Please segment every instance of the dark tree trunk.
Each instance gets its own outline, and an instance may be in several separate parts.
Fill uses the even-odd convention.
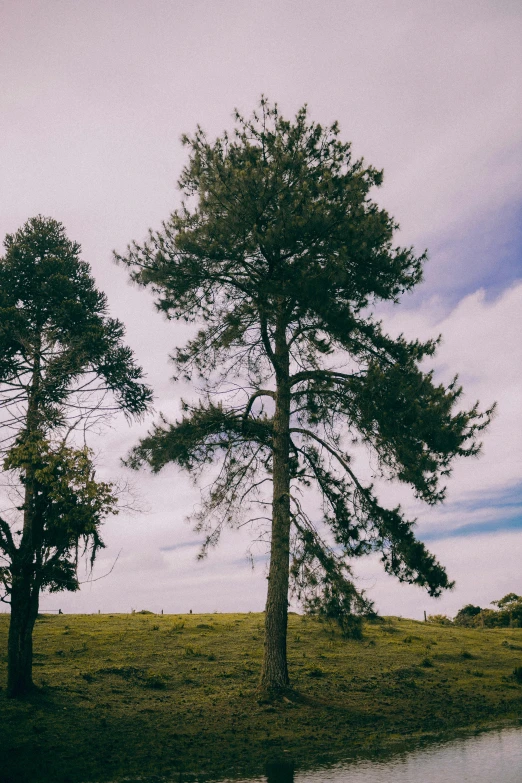
[[[41,517],[37,510],[38,485],[35,476],[34,466],[30,463],[25,466],[25,481],[23,531],[19,547],[14,554],[12,560],[11,612],[8,643],[8,678],[7,693],[9,697],[22,696],[32,689],[33,630],[38,612],[40,584],[38,567],[41,562],[41,553],[43,529]],[[29,438],[38,431],[39,419],[40,359],[40,340],[36,345],[31,386],[28,399],[28,407],[26,421],[26,436]]]
[[[11,611],[8,644],[8,673],[7,694],[11,699],[27,694],[33,687],[32,673],[33,645],[32,637],[35,622],[38,612],[39,591],[34,583],[32,569],[22,567],[14,572],[11,596]]]
[[[284,326],[276,330],[276,348],[275,352],[277,385],[276,394],[276,405],[273,423],[273,499],[271,550],[265,620],[264,656],[260,684],[262,691],[275,692],[286,689],[289,684],[286,643],[287,633],[289,576],[290,525],[290,476],[289,453],[290,399],[289,370],[289,358]]]

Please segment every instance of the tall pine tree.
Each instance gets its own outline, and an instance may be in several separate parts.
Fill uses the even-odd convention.
[[[207,531],[207,545],[215,543],[222,527],[269,516],[270,556],[261,688],[273,692],[288,687],[286,641],[289,580],[293,575],[297,591],[312,589],[311,603],[346,618],[366,605],[350,577],[350,559],[379,551],[386,571],[404,581],[425,587],[433,597],[451,585],[444,569],[414,536],[413,525],[399,508],[386,508],[354,469],[351,451],[354,441],[365,445],[387,478],[409,484],[417,497],[432,505],[445,498],[441,478],[449,475],[452,459],[478,453],[477,433],[488,423],[489,412],[457,410],[461,390],[455,381],[445,388],[419,367],[421,360],[434,354],[436,343],[391,339],[368,311],[373,302],[396,301],[421,280],[423,257],[393,244],[396,222],[368,196],[371,189],[381,184],[383,173],[352,158],[349,144],[341,142],[337,125],[325,128],[308,120],[305,106],[291,123],[264,100],[250,121],[236,114],[236,131],[210,142],[200,128],[184,141],[190,156],[179,183],[186,201],[143,246],[133,244],[126,255],[115,257],[130,267],[132,279],[156,292],[158,308],[170,318],[201,324],[201,331],[172,357],[179,373],[207,387],[197,406],[185,404],[183,418],[172,424],[162,419],[134,450],[128,462],[136,468],[145,461],[155,472],[171,461],[194,473],[215,461],[220,468],[198,515],[198,527]],[[322,517],[312,512],[300,493],[312,485],[322,497]]]

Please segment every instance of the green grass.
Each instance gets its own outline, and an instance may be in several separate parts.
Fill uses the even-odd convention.
[[[522,683],[512,672],[522,665],[522,629],[471,629],[439,626],[395,618],[365,626],[362,641],[347,640],[316,620],[290,615],[288,645],[293,692],[276,703],[263,702],[256,691],[262,654],[263,622],[262,614],[224,614],[169,616],[138,615],[48,616],[38,620],[35,631],[34,678],[39,690],[21,703],[5,699],[7,615],[0,615],[0,647],[3,662],[0,673],[0,783],[80,783],[152,776],[174,776],[180,771],[203,771],[216,776],[259,773],[269,758],[294,758],[301,767],[369,754],[407,742],[518,721],[522,714]]]

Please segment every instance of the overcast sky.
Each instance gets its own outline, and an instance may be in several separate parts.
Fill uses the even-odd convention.
[[[466,403],[498,401],[498,415],[485,438],[482,457],[456,465],[445,506],[428,510],[408,502],[419,521],[418,533],[445,564],[457,587],[434,602],[418,588],[399,586],[372,559],[355,564],[357,577],[382,612],[420,618],[423,610],[453,614],[468,601],[484,605],[512,590],[522,595],[522,394],[520,381],[522,366],[522,104],[522,8],[517,0],[262,0],[193,0],[189,3],[178,0],[0,0],[0,238],[38,213],[63,221],[70,238],[79,242],[101,288],[108,294],[112,314],[126,322],[127,338],[156,392],[156,409],[175,417],[183,389],[169,382],[168,354],[183,340],[184,330],[156,315],[149,295],[128,285],[126,271],[112,264],[112,249],[123,250],[131,239],[140,241],[180,203],[176,183],[186,157],[179,138],[200,124],[212,137],[231,127],[234,107],[249,115],[264,93],[290,118],[305,101],[313,119],[326,124],[338,119],[344,140],[352,140],[354,153],[385,172],[385,184],[375,197],[401,223],[399,242],[430,250],[424,283],[398,307],[382,311],[390,332],[423,338],[443,333],[444,342],[433,364],[438,377],[447,382],[458,372],[466,391]],[[198,490],[173,467],[156,476],[131,474],[144,513],[132,516],[125,513],[105,523],[106,547],[93,575],[102,576],[122,552],[111,575],[72,594],[43,597],[42,606],[70,611],[127,611],[144,608],[164,612],[262,610],[266,596],[265,561],[260,556],[253,571],[245,555],[249,542],[247,532],[229,532],[205,562],[196,561],[199,541],[184,518],[198,501]],[[150,420],[136,428],[119,421],[94,447],[99,452],[100,470],[107,476],[124,475],[118,461],[148,428]]]

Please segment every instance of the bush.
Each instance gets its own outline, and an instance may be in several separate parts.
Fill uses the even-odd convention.
[[[468,604],[459,610],[454,620],[456,625],[465,626],[470,626],[474,624],[474,618],[482,612],[481,607]]]

